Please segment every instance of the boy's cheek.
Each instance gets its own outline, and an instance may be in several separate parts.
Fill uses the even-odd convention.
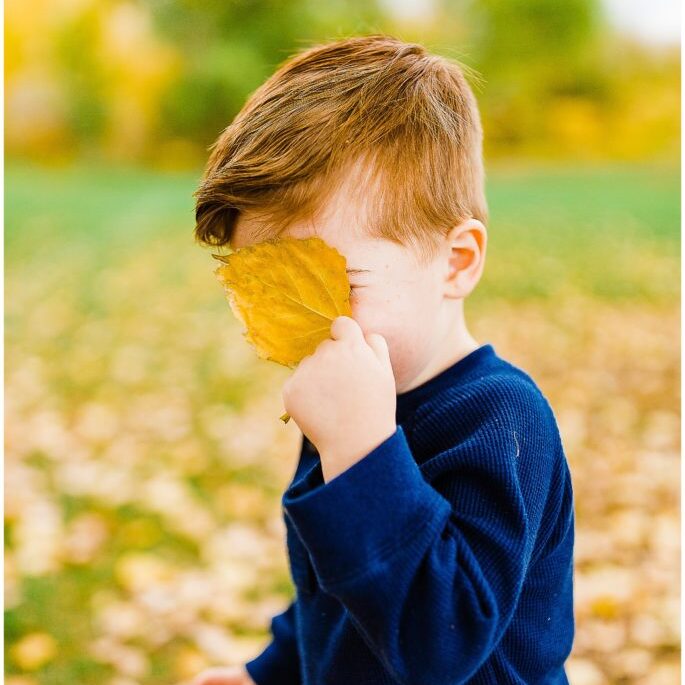
[[[421,342],[412,338],[412,331],[390,329],[392,330],[378,330],[385,338],[388,345],[390,359],[396,386],[397,392],[401,392],[401,388],[418,373],[417,367],[421,367],[422,350],[419,346]]]
[[[406,387],[413,382],[415,378],[423,372],[426,365],[431,359],[434,342],[434,332],[429,321],[423,321],[416,316],[408,315],[403,322],[403,328],[394,328],[387,330],[385,335],[388,343],[390,358],[396,385],[396,393],[405,392]]]
[[[403,392],[405,388],[420,372],[423,366],[422,361],[423,350],[419,346],[421,342],[404,340],[396,346],[394,356],[391,349],[391,362],[395,379],[397,393]]]
[[[414,323],[416,315],[405,307],[398,307],[396,302],[385,300],[373,306],[373,302],[367,301],[363,303],[351,303],[353,318],[357,321],[365,335],[371,332],[379,333],[384,337],[388,345],[391,363],[398,392],[419,373],[422,367],[423,351],[423,345],[430,340],[430,335],[424,336],[421,332],[421,326]],[[382,308],[385,303],[386,309]]]

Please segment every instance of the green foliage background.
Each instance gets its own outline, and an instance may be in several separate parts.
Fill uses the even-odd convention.
[[[6,58],[7,153],[56,163],[85,157],[138,162],[160,167],[192,168],[202,164],[208,147],[239,110],[247,96],[294,52],[313,44],[360,33],[382,32],[421,42],[433,51],[458,60],[469,68],[486,129],[486,152],[489,159],[515,154],[586,159],[674,157],[679,142],[679,48],[650,49],[612,30],[598,0],[452,0],[425,4],[425,14],[410,18],[389,10],[387,2],[348,1],[319,3],[308,0],[219,1],[151,0],[129,1],[12,0],[7,3]]]

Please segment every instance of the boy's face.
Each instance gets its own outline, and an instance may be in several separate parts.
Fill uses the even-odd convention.
[[[364,218],[363,209],[354,200],[360,193],[350,193],[343,187],[314,219],[293,223],[280,235],[298,238],[318,236],[345,256],[351,288],[350,303],[353,316],[365,334],[373,332],[381,334],[387,341],[398,394],[413,386],[414,379],[425,375],[434,360],[442,354],[440,347],[449,336],[446,331],[455,326],[453,309],[456,299],[445,299],[447,285],[446,279],[450,266],[447,249],[441,250],[438,257],[426,264],[421,264],[411,249],[386,240],[368,237],[360,227]],[[250,215],[240,212],[235,223],[230,245],[234,250],[257,241],[251,236],[256,226]]]

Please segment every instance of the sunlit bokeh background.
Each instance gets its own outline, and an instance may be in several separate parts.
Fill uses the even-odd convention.
[[[576,641],[566,668],[573,685],[672,685],[680,680],[679,452],[680,58],[678,0],[427,0],[334,2],[245,0],[8,0],[5,4],[5,682],[9,685],[180,685],[209,665],[243,663],[265,647],[270,618],[293,598],[279,498],[294,472],[300,435],[295,424],[283,425],[280,390],[289,370],[258,359],[244,340],[213,273],[217,262],[192,240],[194,192],[210,145],[256,87],[291,53],[312,44],[360,33],[387,32],[463,62],[482,76],[473,86],[484,118],[490,211],[488,261],[483,279],[465,306],[471,332],[535,378],[555,409],[572,473],[576,506],[575,589]]]

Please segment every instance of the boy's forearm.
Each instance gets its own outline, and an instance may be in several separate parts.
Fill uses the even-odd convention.
[[[327,483],[362,459],[387,440],[392,437],[397,430],[397,426],[394,421],[386,421],[386,426],[365,426],[355,433],[349,436],[349,440],[328,450],[319,453],[321,461],[323,480]]]

